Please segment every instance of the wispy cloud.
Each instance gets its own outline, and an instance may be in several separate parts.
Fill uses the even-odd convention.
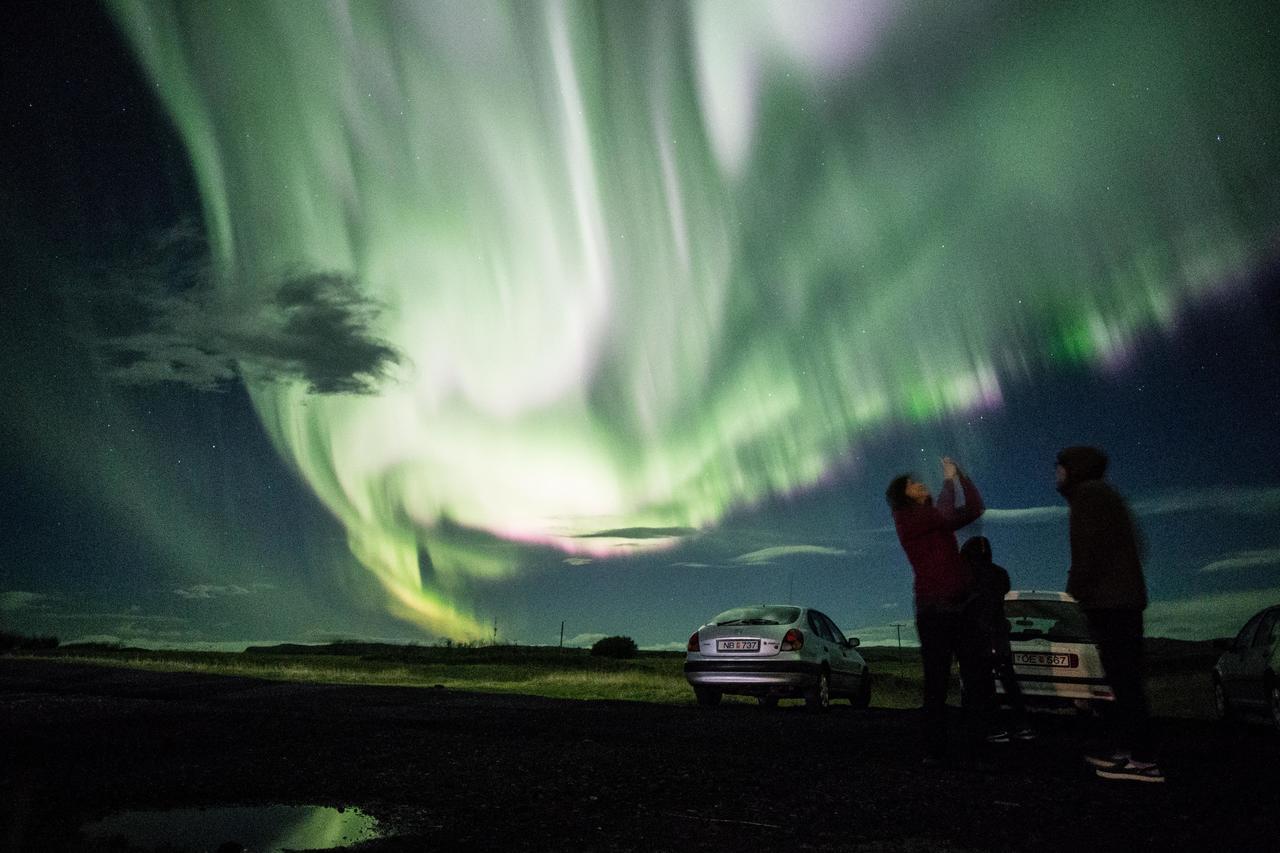
[[[1280,565],[1280,548],[1263,549],[1239,551],[1228,554],[1203,566],[1200,571],[1205,572],[1212,572],[1251,568]]]
[[[652,644],[641,646],[640,648],[647,651],[680,651],[682,652],[686,650],[686,642],[673,641],[659,644]]]
[[[1134,512],[1140,515],[1149,516],[1189,512],[1218,512],[1235,515],[1264,515],[1280,513],[1280,487],[1251,487],[1247,488],[1214,488],[1180,491],[1138,498],[1133,503]]]
[[[1064,506],[1046,506],[1004,509],[996,508],[988,508],[983,515],[983,522],[1008,523],[1039,523],[1058,520],[1066,518],[1069,510]]]
[[[1223,488],[1215,488],[1175,491],[1161,494],[1141,496],[1131,501],[1131,508],[1135,514],[1144,517],[1152,517],[1176,514],[1213,512],[1234,515],[1262,516],[1280,513],[1280,487]],[[988,508],[982,517],[985,522],[1017,524],[1035,524],[1065,519],[1068,514],[1067,505],[1060,504],[1018,508]]]
[[[138,622],[169,623],[181,624],[190,621],[184,617],[161,615],[151,615],[131,610],[126,612],[108,612],[52,613],[44,614],[47,618],[63,620],[126,620],[130,623]]]
[[[589,647],[599,640],[603,639],[608,635],[597,633],[581,633],[565,641],[565,646],[576,647]]]
[[[1280,602],[1280,587],[1226,592],[1183,599],[1152,601],[1145,614],[1146,635],[1196,640],[1234,636],[1249,617],[1266,606]]]
[[[801,555],[843,556],[848,552],[843,549],[809,545],[785,545],[765,548],[754,551],[732,558],[731,563],[738,565],[749,565],[753,566],[768,565],[780,559]]]
[[[13,612],[21,610],[38,609],[46,607],[50,603],[57,600],[57,596],[47,594],[16,590],[0,592],[0,611]]]
[[[208,599],[245,596],[251,594],[250,589],[237,585],[222,585],[198,584],[190,587],[175,589],[173,593],[185,599],[191,600],[198,599]]]

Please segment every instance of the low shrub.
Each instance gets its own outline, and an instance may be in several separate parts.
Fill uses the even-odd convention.
[[[48,636],[31,637],[15,633],[0,631],[0,653],[14,651],[32,651],[56,649],[59,644],[58,637]]]
[[[598,640],[591,648],[591,655],[619,659],[635,658],[637,652],[637,646],[634,640],[625,636],[610,636]]]

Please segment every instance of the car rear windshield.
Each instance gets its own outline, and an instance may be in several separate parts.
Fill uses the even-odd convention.
[[[717,626],[742,624],[757,625],[776,625],[789,624],[795,622],[800,612],[799,608],[782,606],[751,606],[728,610],[713,618],[712,624]]]
[[[1072,602],[1063,601],[1018,599],[1004,601],[1005,613],[1011,624],[1010,640],[1043,639],[1065,642],[1091,642],[1086,620],[1078,605]]]

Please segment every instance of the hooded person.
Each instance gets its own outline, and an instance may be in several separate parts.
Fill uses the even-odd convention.
[[[1059,470],[1057,490],[1065,497],[1070,507],[1070,546],[1071,560],[1066,591],[1076,599],[1084,610],[1120,609],[1142,612],[1148,603],[1141,559],[1142,545],[1140,535],[1124,499],[1104,478],[1108,462],[1106,455],[1098,448],[1077,446],[1063,449],[1057,457]]]
[[[1004,596],[1012,588],[1007,570],[993,561],[990,541],[983,535],[968,538],[960,548],[960,554],[969,567],[973,578],[974,598],[970,607],[971,617],[983,639],[983,649],[987,656],[988,666],[995,680],[1000,682],[1007,702],[1012,712],[1011,725],[988,736],[987,741],[997,743],[1008,742],[1012,739],[1031,740],[1037,736],[1028,723],[1023,695],[1014,670],[1010,636],[1011,625],[1004,612]],[[998,705],[993,691],[990,696],[992,710]]]
[[[1101,778],[1163,783],[1164,778],[1156,762],[1143,677],[1143,613],[1148,601],[1142,563],[1142,540],[1126,501],[1104,478],[1109,460],[1103,451],[1095,447],[1075,446],[1063,449],[1057,456],[1056,476],[1057,489],[1069,503],[1069,536],[1071,563],[1067,580],[1067,592],[1081,604],[1108,680],[1115,695],[1115,707],[1105,721],[1112,748],[1101,753],[1085,755]]]

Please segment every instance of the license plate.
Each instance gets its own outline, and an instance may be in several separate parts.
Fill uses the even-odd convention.
[[[1014,662],[1021,665],[1070,668],[1077,668],[1079,664],[1078,655],[1069,653],[1038,653],[1020,652],[1014,654]]]
[[[717,651],[722,652],[755,652],[759,651],[760,643],[759,639],[722,639],[717,641]]]

